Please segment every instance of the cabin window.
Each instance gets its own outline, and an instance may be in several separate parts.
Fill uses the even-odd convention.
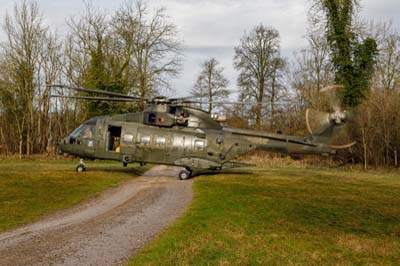
[[[89,140],[88,143],[88,147],[93,147],[94,145],[93,140]]]
[[[141,136],[141,143],[145,145],[149,145],[151,141],[151,137],[149,136]]]
[[[149,113],[148,116],[148,122],[149,124],[153,124],[156,123],[157,118],[155,113]]]
[[[126,143],[131,143],[133,140],[133,135],[131,134],[125,134],[123,137],[123,141]]]
[[[164,137],[159,137],[157,136],[155,140],[156,145],[160,146],[165,145],[166,141],[166,138]]]
[[[196,150],[203,150],[205,146],[205,141],[203,140],[195,140],[194,146]]]

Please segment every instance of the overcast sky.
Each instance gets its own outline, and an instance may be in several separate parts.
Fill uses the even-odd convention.
[[[232,65],[233,47],[238,45],[240,39],[244,33],[260,23],[276,28],[280,32],[282,53],[285,57],[291,57],[294,51],[300,49],[306,45],[304,38],[307,27],[307,12],[312,0],[253,0],[249,1],[237,0],[147,0],[151,9],[162,6],[166,8],[172,22],[176,24],[180,33],[180,38],[184,40],[185,48],[185,61],[182,75],[172,83],[177,95],[187,95],[195,80],[200,70],[200,63],[214,56],[225,69],[225,74],[230,81],[230,89],[235,90],[236,84],[236,73]],[[78,15],[83,12],[84,6],[82,0],[37,0],[45,19],[46,24],[56,27],[61,34],[66,31],[65,22],[70,16]],[[395,27],[400,30],[400,0],[362,0],[361,18],[378,21],[385,21],[392,20]],[[111,12],[120,6],[124,0],[93,0],[94,5]],[[11,10],[16,1],[0,0],[0,15],[3,22],[5,12]]]

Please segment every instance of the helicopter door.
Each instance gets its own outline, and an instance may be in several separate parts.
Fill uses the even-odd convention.
[[[97,129],[98,135],[96,149],[96,158],[116,160],[121,160],[121,139],[122,125],[111,125],[106,122],[108,121],[104,121],[100,125],[99,123]]]
[[[107,141],[106,146],[107,144],[106,150],[110,152],[115,152],[119,153],[121,150],[121,130],[122,128],[118,126],[109,126],[108,128],[107,137]]]

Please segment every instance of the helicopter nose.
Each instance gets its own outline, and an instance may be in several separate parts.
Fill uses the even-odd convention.
[[[67,151],[68,139],[68,137],[67,137],[63,139],[57,143],[57,152],[60,156],[61,155]]]

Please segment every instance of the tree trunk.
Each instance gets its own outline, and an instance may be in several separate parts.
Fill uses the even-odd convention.
[[[276,84],[275,73],[273,77],[272,77],[271,94],[271,102],[270,100],[271,108],[270,126],[270,129],[273,130],[274,125],[275,107],[275,95],[276,87],[275,89]]]
[[[366,170],[368,168],[367,153],[366,136],[365,132],[365,128],[363,126],[362,131],[362,136],[363,146],[364,162],[364,169]]]
[[[209,68],[208,75],[207,80],[208,78],[208,89],[209,91],[208,90],[209,98],[209,112],[211,115],[213,107],[213,106],[212,83],[212,64]]]
[[[4,154],[7,155],[8,155],[8,150],[9,150],[7,142],[4,135],[3,127],[1,126],[0,125],[0,130],[2,145],[4,145]]]
[[[23,137],[21,133],[19,136],[19,159],[22,159],[22,154],[23,150],[22,152],[23,142]]]
[[[28,123],[27,133],[26,138],[26,155],[29,159],[30,155],[30,138],[31,138],[30,134],[31,132],[30,123]]]
[[[262,102],[262,98],[260,98],[257,100],[256,113],[256,129],[260,129],[261,127],[261,116]]]
[[[259,94],[257,99],[256,114],[256,127],[257,129],[261,129],[261,121],[262,105],[264,93],[264,80],[261,80],[259,84]]]

